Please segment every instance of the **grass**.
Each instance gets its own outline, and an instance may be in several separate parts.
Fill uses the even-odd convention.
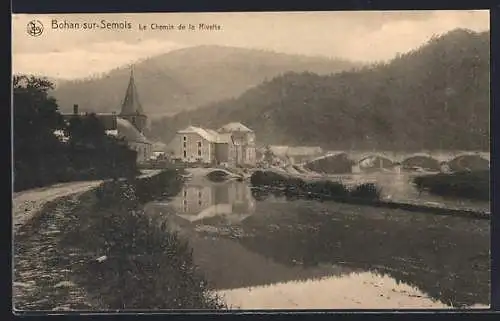
[[[314,199],[323,200],[334,200],[357,203],[355,202],[377,201],[381,199],[381,190],[374,184],[370,183],[366,184],[362,184],[351,189],[339,182],[335,182],[326,180],[324,181],[306,182],[300,178],[288,177],[269,171],[256,171],[251,177],[252,186],[261,187],[265,190],[256,191],[253,196],[258,199],[262,199],[267,191],[278,196],[282,196]]]
[[[202,309],[217,310],[227,308],[221,298],[211,293],[201,272],[193,262],[190,245],[169,229],[168,225],[162,217],[150,217],[141,209],[144,203],[155,199],[176,195],[182,184],[175,170],[167,170],[156,176],[141,179],[114,181],[105,183],[96,190],[82,195],[77,204],[65,209],[65,213],[58,219],[51,217],[53,210],[40,215],[41,219],[53,224],[59,224],[57,239],[52,242],[57,251],[49,261],[50,266],[39,267],[47,271],[59,271],[59,264],[66,264],[65,268],[70,270],[71,280],[84,290],[90,302],[99,302],[99,306],[93,308],[101,310],[153,309]],[[35,246],[28,238],[15,245],[24,248]],[[96,257],[107,256],[103,262],[97,262]],[[43,229],[33,229],[34,234],[42,233]],[[37,258],[24,257],[24,261]]]
[[[436,195],[452,197],[464,198],[473,200],[488,201],[490,200],[490,173],[488,169],[483,171],[465,172],[460,172],[449,174],[440,173],[440,174],[421,176],[415,178],[414,182],[419,190],[424,190]]]
[[[252,195],[257,200],[264,200],[270,195],[281,197],[285,197],[290,200],[299,199],[311,199],[321,201],[333,201],[345,203],[395,209],[402,209],[407,211],[432,213],[442,215],[450,215],[481,219],[490,219],[490,214],[485,212],[466,209],[459,209],[435,207],[415,204],[395,202],[383,200],[381,190],[376,184],[370,183],[361,184],[352,188],[348,188],[340,182],[326,181],[320,181],[306,182],[299,178],[288,177],[274,172],[266,171],[258,171],[250,178],[253,186]],[[472,188],[468,190],[462,187],[462,189],[455,188],[462,193],[468,193],[468,197],[481,192]],[[471,175],[463,174],[455,176],[456,183],[466,181]],[[484,172],[482,177],[480,174],[476,179],[484,183],[486,178]],[[473,184],[473,179],[467,184]],[[487,188],[485,185],[481,188]]]

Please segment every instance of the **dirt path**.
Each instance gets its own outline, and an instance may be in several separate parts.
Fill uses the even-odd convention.
[[[74,194],[79,194],[97,187],[104,181],[102,180],[98,180],[96,181],[74,182],[58,184],[45,187],[28,190],[13,194],[13,208],[12,212],[13,218],[13,228],[15,233],[38,212],[48,203],[62,197]]]
[[[73,194],[47,206],[45,215],[37,216],[20,227],[16,237],[16,244],[13,255],[13,265],[14,269],[13,282],[13,299],[15,311],[44,310],[91,310],[99,304],[90,301],[85,291],[72,280],[71,273],[75,265],[92,258],[85,257],[85,253],[69,253],[57,245],[61,234],[70,219],[67,214],[79,203],[79,194]]]
[[[15,234],[18,231],[20,226],[24,225],[28,221],[48,203],[62,197],[78,194],[82,193],[97,187],[105,181],[103,180],[96,180],[92,181],[85,181],[62,183],[40,188],[31,189],[13,194],[13,207],[12,211],[13,219],[13,228]],[[162,171],[160,170],[143,170],[139,178],[143,178],[156,175]]]
[[[71,271],[78,265],[95,258],[96,253],[74,253],[57,245],[62,232],[73,218],[69,215],[73,208],[80,203],[80,195],[99,186],[104,180],[64,183],[28,190],[13,194],[13,218],[15,242],[13,263],[14,267],[13,284],[13,297],[15,304],[15,310],[91,310],[101,305],[87,295],[83,289],[77,285],[71,277]],[[145,170],[139,178],[153,176],[161,172],[160,170]]]

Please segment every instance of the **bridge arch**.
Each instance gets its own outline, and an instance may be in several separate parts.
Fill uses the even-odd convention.
[[[376,157],[389,160],[392,162],[397,162],[393,156],[394,155],[389,155],[385,153],[381,152],[372,152],[368,153],[365,153],[360,155],[356,155],[353,160],[355,163],[359,163],[370,158],[372,158]]]
[[[444,161],[428,153],[422,152],[420,153],[415,153],[404,157],[404,158],[400,163],[403,168],[411,168],[418,167],[427,170],[439,171],[443,162]]]
[[[393,159],[393,158],[383,153],[367,153],[357,158],[354,162],[356,166],[360,169],[364,169],[385,168],[390,168],[394,166],[396,162]],[[374,161],[367,163],[366,161],[370,159]]]
[[[490,153],[486,152],[459,152],[452,158],[449,160],[464,156],[474,156],[482,158],[489,161],[490,159]]]
[[[490,165],[490,161],[489,157],[485,156],[484,154],[472,152],[464,152],[466,153],[461,153],[451,159],[447,163],[452,171],[471,170],[485,170],[489,169]]]

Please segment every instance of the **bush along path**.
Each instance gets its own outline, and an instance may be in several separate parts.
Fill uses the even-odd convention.
[[[207,284],[194,264],[190,247],[175,234],[170,232],[169,228],[161,218],[147,217],[141,208],[144,203],[156,198],[173,196],[179,191],[182,183],[173,169],[151,177],[129,181],[106,182],[94,191],[88,192],[78,197],[74,196],[46,206],[42,214],[22,227],[15,243],[14,307],[18,310],[50,310],[73,309],[96,310],[163,309],[226,309],[220,298],[210,293]]]

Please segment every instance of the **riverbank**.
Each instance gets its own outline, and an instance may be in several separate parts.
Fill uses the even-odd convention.
[[[177,229],[182,237],[187,239],[194,254],[194,262],[201,268],[213,290],[226,295],[224,301],[243,309],[271,307],[275,309],[334,308],[376,308],[387,307],[400,309],[426,306],[427,297],[451,307],[466,308],[476,304],[489,304],[490,265],[489,260],[490,236],[489,221],[446,215],[431,215],[423,213],[334,202],[280,198],[271,196],[265,200],[255,201],[247,182],[214,183],[207,179],[198,181],[192,180],[183,185],[188,197],[182,192],[174,199],[149,203],[147,207],[147,216],[168,218],[170,227]],[[408,297],[403,301],[399,301],[396,288],[386,281],[387,291],[376,292],[369,284],[338,280],[340,284],[351,283],[351,289],[368,295],[358,298],[359,304],[346,302],[344,292],[336,291],[337,281],[318,290],[330,300],[310,300],[310,294],[316,286],[308,286],[320,277],[348,278],[347,274],[337,275],[339,264],[345,272],[354,271],[358,273],[369,272],[376,280],[381,273],[399,284],[419,289],[421,297]],[[205,204],[198,205],[198,192],[214,197]],[[269,291],[277,294],[274,299],[259,300]],[[384,295],[384,303],[376,300],[380,293]],[[186,198],[188,211],[182,209]],[[318,280],[321,285],[330,281]],[[297,286],[297,291],[293,291],[293,284]]]
[[[179,192],[182,181],[175,170],[169,170],[159,174],[132,180],[102,182],[96,189],[79,194],[73,194],[46,205],[40,214],[21,226],[15,238],[14,249],[14,305],[16,310],[72,310],[77,309],[94,310],[161,309],[220,309],[225,307],[218,297],[209,293],[200,272],[193,263],[188,244],[180,240],[175,233],[170,232],[167,225],[160,217],[152,218],[143,213],[142,206],[145,202],[158,198],[170,197]]]
[[[460,172],[448,174],[441,173],[439,174],[416,177],[414,181],[418,188],[433,194],[444,196],[465,198],[474,200],[489,201],[490,199],[490,170],[485,171],[465,172]]]
[[[402,209],[408,211],[420,212],[444,215],[452,215],[483,219],[489,219],[491,215],[489,211],[484,211],[472,209],[456,208],[440,206],[432,206],[425,204],[417,204],[406,202],[400,202],[383,199],[381,197],[380,189],[374,184],[370,183],[362,184],[349,188],[340,182],[336,182],[327,180],[308,180],[288,174],[283,174],[272,171],[255,171],[251,178],[251,182],[253,186],[253,195],[258,199],[264,198],[271,194],[284,197],[290,200],[297,199],[310,199],[322,201],[331,201],[352,204],[394,209]]]

